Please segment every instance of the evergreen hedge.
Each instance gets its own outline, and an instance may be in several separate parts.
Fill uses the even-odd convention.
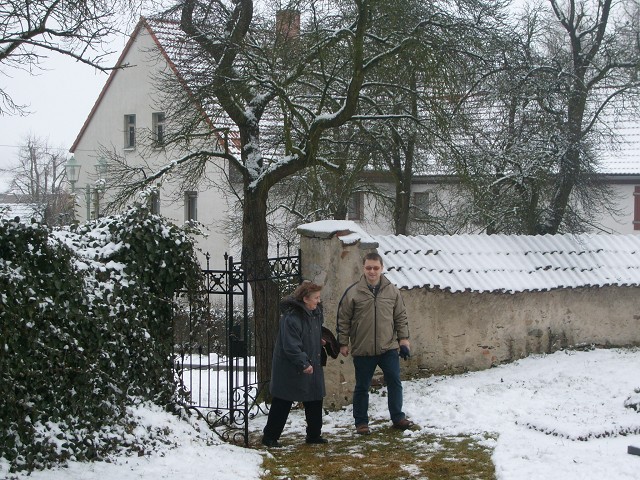
[[[54,230],[37,223],[24,224],[17,219],[0,221],[0,456],[9,462],[13,471],[46,467],[67,459],[98,459],[114,449],[123,448],[124,433],[132,428],[132,419],[127,414],[127,406],[146,400],[178,411],[181,400],[176,387],[172,350],[172,314],[177,290],[198,291],[201,279],[201,270],[196,258],[193,241],[184,230],[141,208],[132,208],[122,215],[103,218],[83,225]]]

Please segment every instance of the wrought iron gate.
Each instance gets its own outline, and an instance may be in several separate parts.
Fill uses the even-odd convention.
[[[223,439],[249,446],[249,420],[261,411],[261,406],[257,401],[270,379],[259,379],[256,370],[257,347],[254,309],[265,308],[265,305],[253,305],[247,266],[225,254],[225,270],[213,270],[209,268],[209,258],[207,254],[207,268],[203,271],[205,278],[205,293],[197,299],[181,299],[181,307],[174,319],[174,348],[176,369],[190,408],[197,410]],[[251,277],[251,285],[263,281],[276,283],[278,295],[265,301],[276,302],[301,282],[300,253],[280,256],[278,248],[278,256],[269,259],[269,274],[264,278]]]

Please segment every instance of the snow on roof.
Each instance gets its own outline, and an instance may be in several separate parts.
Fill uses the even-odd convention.
[[[603,152],[598,167],[600,173],[612,175],[640,175],[640,119],[628,116],[616,122],[613,122],[612,127],[616,132],[620,139],[619,143],[613,147],[608,148]]]
[[[370,237],[379,243],[378,251],[383,258],[387,278],[400,288],[409,289],[422,287],[457,292],[502,292],[543,291],[561,288],[616,286],[640,286],[640,235],[550,235],[538,236],[516,235],[429,235],[409,237],[387,235]]]
[[[39,221],[43,219],[43,206],[35,203],[0,203],[0,218],[13,219],[16,217],[20,218],[21,222],[28,222],[33,218]]]
[[[527,291],[544,291],[563,288],[618,286],[640,286],[640,235],[574,234],[554,235],[488,235],[484,234],[407,236],[401,235],[369,235],[354,221],[327,220],[300,225],[297,233],[310,237],[327,238],[337,235],[344,244],[351,245],[360,242],[361,248],[376,248],[383,259],[386,277],[401,289],[426,288],[457,292],[498,292],[511,293]]]

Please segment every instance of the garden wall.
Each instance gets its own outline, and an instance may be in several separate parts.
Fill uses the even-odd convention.
[[[501,293],[451,293],[446,291],[421,289],[401,290],[409,315],[412,349],[412,358],[401,367],[404,374],[452,373],[484,369],[501,363],[513,361],[533,353],[548,353],[564,348],[591,346],[640,346],[640,287],[609,287],[594,288],[559,289],[541,292]],[[377,243],[364,240],[348,231],[313,231],[299,228],[301,240],[303,278],[324,284],[322,296],[326,326],[335,332],[337,305],[345,289],[360,277],[362,256],[376,249]],[[341,357],[329,361],[325,371],[327,390],[326,406],[336,408],[350,404],[354,379],[351,357]]]

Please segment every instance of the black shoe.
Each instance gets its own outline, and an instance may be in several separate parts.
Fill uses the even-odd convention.
[[[268,447],[275,448],[279,448],[282,446],[277,440],[266,437],[262,437],[261,443],[265,446]]]
[[[306,443],[309,444],[327,444],[328,442],[329,441],[321,436],[317,436],[319,437],[307,437],[306,439]]]

